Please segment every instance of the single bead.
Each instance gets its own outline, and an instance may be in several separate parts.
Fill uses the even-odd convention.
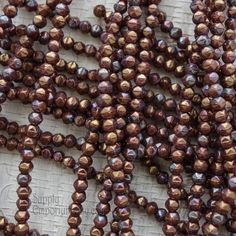
[[[96,5],[93,11],[94,15],[97,17],[104,17],[106,13],[106,10],[104,5]]]

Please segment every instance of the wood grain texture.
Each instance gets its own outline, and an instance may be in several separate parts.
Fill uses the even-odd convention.
[[[38,158],[34,160],[34,169],[32,173],[32,181],[31,186],[33,191],[31,197],[32,201],[32,205],[30,209],[30,226],[37,229],[42,233],[48,234],[51,236],[64,236],[67,229],[67,220],[68,206],[71,202],[71,195],[74,190],[72,185],[76,177],[68,170],[56,165],[48,160]],[[3,214],[13,222],[16,209],[15,202],[17,198],[16,191],[17,187],[16,178],[19,172],[18,167],[20,160],[18,153],[11,153],[6,150],[0,149],[0,214]],[[148,174],[146,169],[137,164],[136,165],[132,187],[139,194],[144,195],[150,200],[158,202],[159,206],[162,208],[167,197],[166,188],[157,184],[155,179]],[[167,12],[167,18],[173,21],[176,26],[181,26],[185,35],[193,37],[193,26],[191,22],[192,15],[189,9],[189,5],[190,1],[184,0],[175,1],[171,0],[163,0],[160,6],[161,9]],[[132,209],[132,216],[136,236],[159,236],[163,235],[161,227],[153,218],[149,217],[142,210]],[[100,188],[93,180],[89,182],[89,187],[87,193],[87,200],[84,205],[84,212],[82,216],[83,222],[81,227],[83,236],[89,235],[89,230],[92,224],[93,219],[96,213],[95,209],[97,202],[97,193]],[[87,19],[93,23],[102,21],[93,17],[92,13],[94,5],[103,3],[109,9],[111,9],[115,1],[109,0],[74,0],[71,7],[72,11],[72,15],[76,15],[83,19]],[[65,125],[61,122],[56,120],[51,116],[47,116],[41,126],[42,130],[49,130],[54,133],[62,132],[65,135],[72,133],[77,137],[84,135],[85,131],[83,128],[78,128],[72,125]],[[30,106],[23,106],[18,102],[7,102],[3,107],[3,111],[0,115],[7,116],[10,121],[16,121],[22,124],[27,124],[27,119],[26,114],[30,113]],[[66,51],[62,51],[61,56],[68,60],[76,60],[79,65],[91,68],[96,68],[97,64],[95,60],[76,55]],[[99,44],[97,40],[83,35],[79,32],[67,29],[66,34],[71,35],[77,40],[81,40],[87,43]],[[28,24],[32,22],[32,15],[23,10],[19,10],[19,15],[15,21],[16,25],[21,23]],[[98,154],[94,156],[94,162],[97,169],[100,171],[106,162],[104,156]],[[80,154],[77,150],[64,150],[66,154],[78,158]],[[180,210],[181,216],[186,220],[187,208],[183,205]],[[190,181],[189,176],[185,176],[185,184],[189,185]],[[4,0],[0,0],[1,7],[7,2]],[[38,2],[45,2],[45,0],[41,0]],[[160,164],[165,166],[165,162]]]

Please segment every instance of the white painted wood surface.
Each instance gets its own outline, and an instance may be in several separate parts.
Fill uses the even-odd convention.
[[[33,191],[31,197],[32,201],[32,205],[30,209],[30,224],[31,228],[36,228],[42,233],[52,236],[64,236],[67,229],[67,211],[68,206],[71,202],[71,195],[74,190],[73,187],[75,176],[68,170],[56,165],[50,161],[36,158],[34,161],[34,169],[32,173],[32,181],[31,186]],[[17,195],[16,194],[17,185],[16,178],[19,172],[18,167],[20,160],[18,153],[13,153],[1,148],[0,153],[0,214],[3,214],[12,221],[14,221],[14,215],[17,209],[16,204]],[[148,174],[146,169],[137,164],[135,170],[132,188],[136,190],[138,194],[146,196],[149,200],[157,201],[160,207],[163,207],[167,196],[165,187],[158,185],[155,179]],[[189,5],[191,1],[183,0],[176,1],[170,0],[163,0],[159,7],[167,13],[167,18],[173,21],[176,26],[181,26],[185,35],[192,36],[193,34],[192,15],[189,9]],[[153,217],[149,217],[141,210],[134,209],[132,211],[132,217],[134,225],[134,231],[137,236],[162,236],[161,224],[157,223]],[[94,180],[90,180],[87,195],[87,199],[84,205],[83,222],[81,228],[83,236],[89,235],[89,230],[92,224],[93,219],[96,213],[95,209],[97,202],[97,196],[100,186],[96,185]],[[95,5],[101,3],[111,10],[115,1],[109,0],[74,0],[71,7],[72,15],[80,16],[80,19],[86,19],[94,23],[102,21],[93,16],[92,12]],[[3,111],[0,116],[4,115],[11,121],[17,121],[21,124],[27,124],[27,119],[26,114],[30,113],[30,106],[23,106],[17,102],[7,102],[3,107]],[[44,130],[49,130],[54,133],[60,132],[66,135],[71,133],[78,137],[84,135],[84,130],[72,125],[65,125],[60,121],[55,120],[52,116],[47,116],[41,127]],[[63,51],[62,54],[65,59],[76,60],[79,65],[85,65],[89,68],[96,68],[98,64],[92,59],[88,59],[83,56],[77,56],[72,53]],[[83,35],[77,31],[72,31],[67,29],[66,34],[71,35],[76,39],[97,44],[98,40]],[[22,23],[27,24],[32,22],[32,15],[21,9],[19,15],[15,21],[18,24]],[[94,156],[94,161],[96,168],[101,170],[106,161],[103,155],[98,154]],[[64,149],[67,155],[71,155],[75,158],[79,157],[80,153],[76,150],[69,151]],[[181,207],[181,215],[186,218],[185,206]],[[6,0],[0,0],[1,8],[6,2]],[[189,183],[187,176],[184,182]],[[39,0],[40,4],[46,0]]]

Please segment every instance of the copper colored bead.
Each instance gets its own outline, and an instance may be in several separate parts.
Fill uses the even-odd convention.
[[[74,217],[70,216],[67,221],[69,225],[69,226],[74,228],[78,227],[78,226],[81,222],[82,221],[80,217]]]
[[[104,5],[96,5],[93,12],[95,13],[93,14],[97,17],[104,17],[106,13],[106,10]]]
[[[177,212],[172,212],[174,213],[167,213],[165,217],[165,219],[166,223],[174,226],[178,224],[179,220],[180,220],[179,215]]]
[[[60,49],[61,45],[58,41],[54,40],[51,40],[48,45],[48,49],[54,52],[58,52]],[[56,65],[59,61],[59,57],[58,60],[56,63]]]
[[[129,16],[134,17],[132,18],[137,18],[141,16],[142,15],[142,11],[140,7],[138,6],[132,6],[128,8],[128,12]]]
[[[26,175],[22,174],[19,174],[17,177],[17,181],[19,185],[23,187],[27,187],[28,185],[31,181],[31,176],[27,174]]]
[[[129,207],[122,208],[118,208],[117,206],[116,211],[116,215],[122,220],[127,220],[130,216],[131,211]]]
[[[72,199],[75,203],[79,204],[83,203],[86,199],[86,196],[84,192],[78,193],[80,192],[76,192],[72,195]]]
[[[170,32],[173,27],[174,27],[172,22],[167,20],[165,21],[161,24],[161,30],[164,32]]]
[[[39,4],[37,8],[37,14],[41,15],[41,16],[45,17],[51,14],[51,10],[49,6],[45,4]]]
[[[146,198],[144,197],[138,197],[136,200],[136,205],[137,203],[138,207],[141,207],[146,208],[147,204],[148,203]]]
[[[146,209],[147,213],[150,215],[151,215],[155,214],[158,208],[157,204],[154,202],[149,202],[148,204],[147,202]]]
[[[81,234],[80,230],[78,229],[70,228],[66,233],[67,236],[80,236]]]
[[[165,235],[172,236],[176,235],[177,231],[175,227],[171,225],[164,223],[166,224],[164,224],[162,229],[165,234]]]
[[[12,138],[8,139],[8,140],[6,144],[6,148],[11,151],[12,151],[17,148],[18,142],[15,138]]]
[[[4,232],[3,230],[4,235],[9,236],[11,236],[15,234],[14,229],[15,231],[15,224],[11,223],[9,223],[5,228]]]
[[[235,65],[231,63],[227,63],[229,64],[226,64],[221,68],[223,73],[227,76],[233,75],[235,73],[236,69]]]
[[[29,218],[29,214],[28,211],[17,211],[15,215],[15,218],[18,223],[22,224],[26,223]]]
[[[104,233],[103,229],[98,228],[96,227],[92,227],[90,231],[90,235],[93,236],[102,236]]]
[[[214,236],[219,235],[218,229],[213,225],[209,223],[208,224],[204,224],[203,227],[203,231],[206,236]]]
[[[35,26],[39,27],[37,28],[42,28],[46,26],[47,22],[46,18],[40,15],[35,15],[37,16],[34,16],[33,22]]]
[[[120,230],[125,232],[131,230],[133,223],[131,219],[127,219],[119,222],[119,226]]]
[[[29,233],[29,228],[28,224],[17,224],[15,227],[15,234],[18,236],[22,236],[27,235],[28,231]]]
[[[87,21],[81,21],[79,26],[80,30],[84,33],[89,33],[91,29],[91,24]]]
[[[57,15],[52,18],[52,22],[54,27],[59,29],[64,27],[66,23],[66,21],[65,17],[58,15]]]
[[[135,235],[133,231],[131,229],[130,231],[121,233],[121,236],[134,236]]]
[[[4,227],[6,227],[8,222],[6,218],[2,216],[0,218],[0,229],[2,230],[6,228]]]
[[[4,14],[9,17],[12,18],[14,18],[17,14],[17,8],[13,5],[6,5],[3,9]]]
[[[99,229],[104,227],[107,223],[107,217],[105,216],[99,215],[95,217],[94,221],[95,227],[99,228]]]

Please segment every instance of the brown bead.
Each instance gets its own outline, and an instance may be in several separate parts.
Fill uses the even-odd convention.
[[[155,214],[158,208],[157,204],[154,202],[149,202],[148,204],[147,202],[146,209],[147,213],[150,215],[151,215]]]
[[[41,15],[37,15],[35,16],[34,17],[33,22],[35,26],[39,27],[37,28],[42,28],[46,26],[47,22],[46,18]]]
[[[29,228],[28,224],[23,224],[25,223],[21,224],[17,224],[15,227],[15,234],[18,236],[22,236],[27,235],[28,231],[29,233]]]
[[[236,69],[235,65],[231,63],[226,63],[228,64],[224,64],[221,69],[223,73],[227,76],[233,75],[235,73]]]
[[[165,235],[172,236],[176,235],[177,231],[175,227],[171,225],[167,224],[164,224],[162,229],[165,234]]]
[[[20,211],[24,211],[28,210],[31,204],[30,200],[28,199],[22,199],[24,200],[18,199],[16,203],[17,206]]]
[[[41,16],[45,17],[51,14],[51,11],[50,7],[46,4],[39,4],[37,10],[37,14],[41,15]]]
[[[80,217],[74,217],[70,216],[67,221],[70,227],[74,228],[78,227],[78,226],[81,222],[82,221]]]
[[[167,213],[165,217],[165,220],[167,224],[174,225],[174,226],[178,224],[179,220],[180,220],[179,215],[177,212],[172,212],[174,213]]]
[[[107,223],[107,217],[105,216],[99,215],[95,217],[94,221],[95,227],[97,227],[99,229],[104,227]]]
[[[139,208],[140,207],[146,208],[147,204],[148,203],[146,198],[144,197],[138,197],[136,200],[136,202]]]
[[[218,229],[212,224],[208,223],[209,224],[205,224],[204,223],[203,228],[204,235],[209,236],[215,236],[219,235]]]
[[[90,235],[93,236],[102,236],[104,233],[103,229],[98,228],[96,227],[92,227],[90,231]]]
[[[96,17],[104,17],[106,13],[106,10],[104,5],[96,5],[93,12]]]
[[[122,169],[123,165],[123,160],[120,158],[118,157],[114,157],[116,158],[111,158],[109,161],[109,163],[112,169],[116,171],[117,170],[118,170]]]
[[[81,234],[80,230],[78,229],[70,228],[66,233],[67,236],[80,236]]]
[[[8,223],[7,219],[3,216],[1,216],[0,219],[0,230],[4,230]]]
[[[11,223],[9,223],[5,228],[4,232],[3,230],[4,235],[9,236],[11,236],[15,234],[14,229],[15,231],[15,224]]]
[[[15,217],[16,221],[20,224],[22,224],[26,223],[29,218],[29,214],[28,211],[17,211],[15,215]]]
[[[4,14],[9,17],[12,18],[14,18],[17,14],[17,8],[13,5],[6,5],[3,9]]]
[[[131,229],[130,231],[121,233],[121,236],[134,236],[135,235],[133,231]]]

